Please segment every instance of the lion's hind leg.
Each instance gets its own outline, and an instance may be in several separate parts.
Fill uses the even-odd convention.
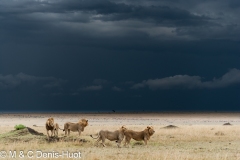
[[[106,138],[102,137],[102,143],[103,147],[106,147],[105,143],[105,139]]]
[[[117,141],[117,147],[120,148],[121,148],[121,140],[117,140],[116,143]]]
[[[98,144],[101,139],[100,136],[97,141],[96,140],[95,144],[98,148]]]
[[[54,136],[57,137],[58,137],[58,129],[55,129],[54,132]]]
[[[121,148],[121,143],[123,139],[123,137],[121,136],[119,136],[117,142],[116,140],[118,148]]]

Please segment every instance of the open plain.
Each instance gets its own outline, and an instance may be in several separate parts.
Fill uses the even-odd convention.
[[[24,154],[24,159],[39,159],[34,154],[38,151],[49,153],[62,152],[81,152],[81,159],[88,160],[119,159],[159,160],[240,160],[240,113],[169,113],[123,114],[80,114],[39,114],[35,113],[31,114],[10,114],[2,113],[0,116],[0,151],[4,151],[8,154],[4,159],[14,159],[9,156],[9,151],[16,151],[18,157],[21,150]],[[122,148],[118,148],[115,142],[106,140],[106,147],[99,146],[95,146],[95,140],[90,137],[91,134],[96,135],[101,129],[108,130],[118,130],[123,124],[129,129],[138,131],[143,130],[148,126],[153,126],[155,130],[155,134],[150,139],[146,147],[143,142],[137,142],[132,139],[128,148],[123,146],[124,140],[122,143]],[[47,141],[45,126],[46,119],[52,116],[62,129],[65,122],[76,122],[83,118],[88,119],[89,124],[79,138],[77,132],[71,132],[69,137],[64,137],[64,132],[60,130],[58,141]],[[17,124],[22,124],[39,132],[45,134],[39,138],[39,136],[28,134],[16,134],[12,135],[12,131]],[[65,157],[43,157],[40,159],[72,159]],[[32,150],[33,158],[28,158],[27,153]],[[229,125],[224,125],[226,123]]]

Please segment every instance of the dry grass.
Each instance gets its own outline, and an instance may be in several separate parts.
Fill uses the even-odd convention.
[[[73,152],[80,151],[84,160],[121,159],[158,160],[240,160],[240,126],[233,126],[199,125],[193,126],[177,126],[180,128],[172,129],[163,129],[164,126],[154,126],[156,132],[151,138],[147,146],[142,145],[142,143],[137,143],[136,141],[132,140],[129,148],[121,147],[123,148],[117,148],[115,142],[106,141],[107,148],[94,146],[95,141],[88,135],[97,133],[103,127],[95,126],[90,126],[86,127],[84,132],[82,133],[81,138],[87,140],[87,142],[79,142],[74,141],[78,134],[71,132],[71,137],[69,141],[61,141],[53,143],[49,143],[45,141],[32,140],[28,142],[24,142],[20,140],[15,142],[9,141],[6,139],[1,142],[0,150],[15,150],[19,151],[22,150],[26,151],[31,150],[35,151],[40,150],[48,152],[56,151],[60,152],[65,151]],[[128,125],[127,128],[135,130],[142,130],[147,126],[135,125]],[[0,134],[10,131],[13,127],[1,127]],[[33,129],[46,134],[44,127],[33,127]],[[119,129],[115,126],[104,126],[105,129],[112,130]],[[63,136],[63,132],[59,131],[61,137]],[[219,135],[215,133],[224,133]]]

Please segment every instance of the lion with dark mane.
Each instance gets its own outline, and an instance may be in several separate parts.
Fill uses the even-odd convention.
[[[49,133],[49,129],[51,132],[51,138],[53,135],[57,137],[58,135],[58,130],[60,129],[58,123],[54,123],[54,118],[50,117],[52,118],[48,118],[45,124],[46,129],[47,133],[48,139],[50,138]]]
[[[126,130],[124,133],[125,135],[125,142],[124,146],[129,145],[131,139],[133,139],[137,141],[144,141],[146,146],[147,144],[147,142],[150,138],[155,132],[153,127],[147,126],[147,128],[145,130],[141,131]]]
[[[83,132],[85,127],[88,126],[88,120],[84,119],[81,119],[80,121],[76,123],[68,122],[64,124],[64,128],[63,131],[65,131],[65,136],[66,136],[68,132],[68,136],[70,135],[70,131],[74,132],[78,132],[80,137],[81,132]]]
[[[105,148],[106,144],[105,146],[105,139],[107,139],[111,141],[115,141],[117,142],[117,146],[120,148],[121,143],[124,138],[124,133],[127,129],[127,127],[126,129],[123,125],[120,129],[112,132],[113,131],[104,130],[102,130],[98,133],[98,137],[94,138],[91,134],[90,136],[94,139],[99,139],[96,141],[96,145],[98,146],[98,142],[101,140],[102,140],[102,144]]]

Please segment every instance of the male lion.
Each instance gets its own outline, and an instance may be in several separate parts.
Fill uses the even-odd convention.
[[[63,131],[65,131],[65,135],[66,137],[68,131],[68,137],[70,134],[70,130],[74,132],[78,132],[80,137],[81,132],[85,131],[84,130],[84,126],[85,128],[88,124],[88,120],[85,119],[81,119],[78,123],[74,123],[68,122],[64,124],[64,128]]]
[[[137,141],[142,141],[142,139],[145,143],[146,146],[147,144],[147,142],[154,133],[155,132],[153,127],[151,126],[150,128],[148,125],[146,129],[142,131],[138,131],[128,130],[124,132],[125,134],[125,142],[124,146],[128,145],[130,142],[131,138],[132,138]]]
[[[45,125],[47,133],[48,138],[49,140],[49,129],[51,132],[51,136],[52,138],[54,127],[54,118],[50,117],[52,118],[50,118],[47,120]]]
[[[98,137],[94,138],[91,134],[90,136],[94,139],[99,139],[96,142],[97,147],[98,146],[98,142],[101,140],[102,140],[102,144],[105,148],[106,145],[103,143],[105,143],[105,139],[107,139],[111,141],[115,141],[117,142],[117,146],[120,148],[121,143],[124,137],[124,133],[127,129],[127,127],[126,129],[123,125],[120,129],[112,132],[107,130],[102,130],[98,133]]]

